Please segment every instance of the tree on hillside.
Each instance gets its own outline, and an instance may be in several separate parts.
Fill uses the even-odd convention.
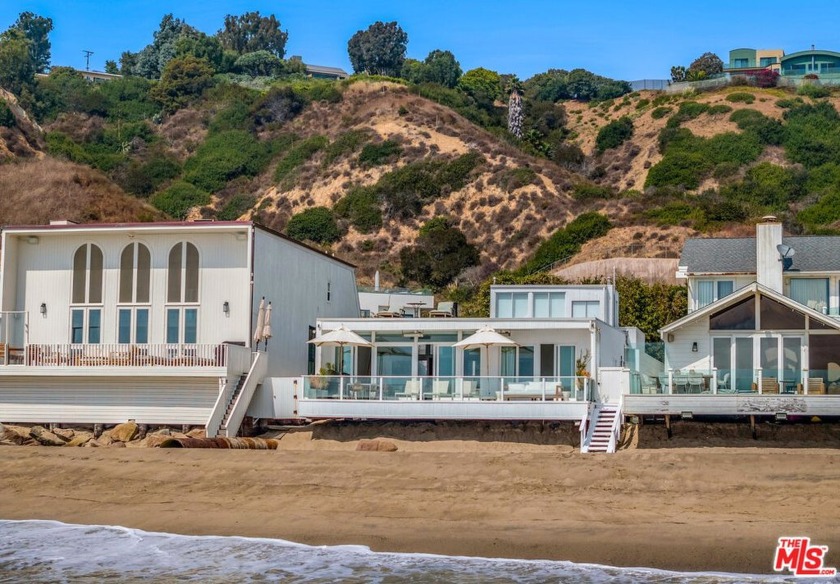
[[[261,16],[258,10],[254,12],[247,12],[239,16],[227,15],[224,22],[224,28],[218,32],[218,38],[224,48],[235,52],[241,55],[261,51],[267,51],[279,59],[285,57],[285,48],[288,37],[288,32],[281,30],[281,24],[275,15]]]
[[[172,112],[184,106],[202,94],[205,89],[213,85],[213,77],[214,71],[207,61],[190,56],[172,59],[168,62],[159,82],[152,90],[150,94],[152,98],[163,106],[167,111]]]
[[[706,52],[691,63],[686,73],[687,78],[705,78],[715,74],[723,73],[723,61],[715,54],[710,52]]]
[[[332,210],[325,207],[312,207],[292,216],[287,225],[287,234],[292,238],[303,241],[308,240],[324,244],[333,243],[341,238],[342,232],[336,221]]]
[[[456,86],[462,74],[460,66],[453,53],[447,50],[434,50],[429,53],[424,62],[427,68],[427,76],[426,81],[437,83],[446,87],[453,88]]]
[[[521,97],[522,91],[521,83],[516,76],[512,76],[506,83],[506,89],[509,95],[508,106],[508,131],[521,140],[523,133],[523,106]]]
[[[672,66],[670,71],[671,81],[675,83],[682,82],[686,80],[686,68],[683,66]]]
[[[127,75],[136,75],[152,79],[159,79],[168,62],[176,56],[176,43],[183,33],[188,32],[197,35],[197,31],[181,20],[176,18],[172,14],[168,14],[163,17],[158,30],[154,34],[153,42],[136,54],[125,52],[121,58],[123,73]]]
[[[43,73],[50,67],[51,53],[51,44],[48,36],[53,28],[53,23],[52,19],[40,16],[28,11],[21,13],[13,26],[21,31],[30,42],[29,48],[31,57],[37,73]]]
[[[200,59],[204,59],[218,72],[224,72],[224,50],[219,39],[196,30],[187,30],[178,37],[175,43],[175,57],[182,57],[190,55]]]
[[[407,279],[426,285],[430,285],[439,289],[451,283],[460,272],[479,263],[479,253],[475,246],[468,243],[464,234],[444,217],[436,217],[422,227],[414,245],[401,249],[400,258],[403,276]]]
[[[461,78],[458,84],[460,89],[475,99],[479,105],[487,106],[491,106],[496,99],[501,97],[503,93],[503,89],[501,76],[497,72],[483,68],[477,68],[466,72]]]
[[[276,75],[282,68],[283,64],[281,60],[271,53],[267,51],[262,50],[244,54],[238,58],[234,65],[236,69],[252,77]]]
[[[400,74],[405,58],[408,36],[399,26],[396,22],[385,23],[378,21],[365,30],[356,32],[348,42],[348,53],[354,72],[379,75],[396,76]]]
[[[575,69],[571,71],[551,69],[546,72],[538,74],[525,81],[523,85],[526,97],[530,99],[555,102],[563,99],[575,99],[585,101],[596,99],[600,100],[613,99],[632,91],[629,83],[600,76],[583,69]]]
[[[12,27],[0,35],[0,87],[9,91],[19,97],[23,97],[27,94],[31,95],[36,67],[31,55],[30,47],[31,42],[20,29]]]

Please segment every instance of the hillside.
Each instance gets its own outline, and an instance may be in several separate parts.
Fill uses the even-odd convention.
[[[819,93],[798,95],[788,90],[736,86],[692,96],[641,92],[606,101],[567,101],[552,106],[571,156],[546,155],[529,137],[520,142],[493,124],[477,125],[483,116],[446,94],[430,94],[453,108],[421,96],[413,85],[380,81],[280,83],[266,92],[223,83],[167,114],[149,98],[150,82],[129,78],[86,90],[82,106],[56,105],[40,129],[17,108],[13,126],[0,128],[0,153],[15,163],[0,164],[0,223],[39,223],[58,217],[89,221],[152,220],[163,217],[253,219],[280,231],[304,225],[295,233],[358,265],[362,282],[379,270],[385,284],[408,282],[404,262],[421,252],[418,246],[437,218],[448,217],[448,228],[462,233],[464,240],[450,239],[450,256],[472,244],[477,249],[479,265],[461,274],[460,281],[476,284],[497,270],[533,270],[617,257],[676,258],[686,237],[702,234],[739,234],[750,230],[749,221],[769,212],[779,214],[791,231],[816,233],[840,228],[840,122],[838,97]],[[609,225],[572,221],[590,212],[606,215]],[[620,135],[622,123],[627,131],[604,148],[604,134]],[[430,252],[433,264],[449,261]],[[313,208],[323,208],[318,218],[308,214]],[[101,102],[89,98],[97,92],[104,94]],[[505,106],[496,102],[496,118]]]

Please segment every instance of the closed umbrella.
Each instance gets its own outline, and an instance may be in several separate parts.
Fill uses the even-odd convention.
[[[263,331],[265,323],[265,299],[263,296],[259,305],[256,325],[254,331],[254,340],[256,344],[256,349],[259,350],[259,344],[262,339]]]
[[[262,332],[262,337],[265,342],[265,349],[267,350],[268,341],[272,336],[270,320],[271,322],[272,305],[269,301],[265,314],[264,324]]]
[[[347,329],[343,324],[340,327],[307,342],[319,346],[337,346],[341,348],[338,372],[342,372],[343,346],[372,346],[372,344],[356,333]]]

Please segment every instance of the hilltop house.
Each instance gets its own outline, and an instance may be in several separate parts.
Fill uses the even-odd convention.
[[[308,369],[310,356],[306,343],[318,317],[359,314],[353,267],[251,222],[222,222],[109,224],[81,225],[64,222],[43,226],[21,226],[2,229],[0,290],[0,420],[9,422],[116,423],[134,418],[138,423],[204,425],[211,436],[219,432],[234,435],[252,400],[270,399],[272,377],[300,374]],[[269,326],[274,335],[259,348],[255,343],[263,340],[267,305],[274,307]],[[263,322],[258,323],[262,303]]]
[[[771,49],[759,50],[747,48],[732,49],[729,53],[729,61],[723,72],[732,75],[753,75],[759,71],[765,69],[777,71],[783,79],[794,81],[802,78],[806,75],[816,75],[821,82],[834,83],[840,82],[840,52],[812,49],[797,52],[786,55],[782,49]]]

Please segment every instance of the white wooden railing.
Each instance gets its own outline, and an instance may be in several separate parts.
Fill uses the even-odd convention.
[[[228,437],[235,437],[245,416],[257,387],[263,380],[267,371],[267,355],[256,351],[253,355],[253,360],[244,384],[236,398],[227,420],[222,420],[225,424],[224,434]]]
[[[25,365],[39,367],[227,367],[228,346],[224,344],[146,344],[142,345],[124,344],[31,344],[24,348]]]
[[[623,408],[623,400],[620,401],[616,411],[612,426],[610,430],[610,438],[606,453],[614,453],[616,449],[619,439],[620,441],[621,423],[623,416],[622,412]]]

